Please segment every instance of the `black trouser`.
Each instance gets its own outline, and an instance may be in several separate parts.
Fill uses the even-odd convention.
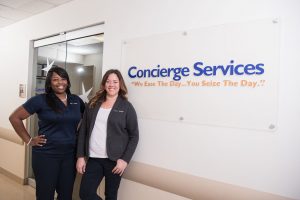
[[[97,194],[97,189],[100,184],[101,180],[105,177],[105,200],[117,200],[118,189],[120,184],[121,178],[122,177],[118,174],[113,174],[111,170],[115,167],[116,163],[115,161],[112,161],[107,158],[89,158],[87,162],[86,170],[82,178],[80,188],[80,198],[83,200],[103,200]]]
[[[76,172],[75,167],[75,155],[70,153],[66,155],[51,155],[43,153],[32,152],[32,166],[35,177],[36,183],[36,200],[53,200],[54,198],[55,191],[57,192],[59,200],[72,200],[72,195]]]

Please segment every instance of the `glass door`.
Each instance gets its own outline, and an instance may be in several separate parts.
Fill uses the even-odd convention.
[[[94,93],[98,90],[102,75],[101,76],[102,66],[104,35],[102,30],[97,29],[99,34],[95,34],[86,36],[79,35],[72,32],[68,38],[68,34],[62,34],[52,39],[47,38],[45,43],[38,41],[37,45],[34,49],[34,63],[32,71],[33,76],[32,85],[32,96],[44,93],[45,80],[48,70],[53,66],[63,67],[69,74],[71,85],[71,93],[76,94],[81,97],[86,103]],[[30,132],[32,136],[36,136],[38,132],[38,120],[36,114],[30,118]],[[31,165],[31,151],[30,150],[28,163],[29,165],[28,171],[29,177],[29,184],[35,187],[35,183]],[[83,33],[87,34],[85,29],[83,29]],[[93,28],[91,32],[96,32]],[[59,40],[55,39],[59,38]]]

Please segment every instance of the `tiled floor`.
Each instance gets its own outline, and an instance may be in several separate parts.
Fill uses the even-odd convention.
[[[22,185],[18,183],[4,175],[0,173],[0,200],[35,200],[35,189],[28,185]]]

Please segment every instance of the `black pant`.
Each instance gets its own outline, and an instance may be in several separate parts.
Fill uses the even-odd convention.
[[[115,167],[116,163],[115,161],[112,161],[107,158],[89,158],[87,162],[86,170],[82,178],[80,188],[80,198],[83,200],[102,200],[102,198],[97,195],[97,189],[100,184],[101,180],[105,177],[105,200],[117,200],[118,189],[120,184],[121,178],[122,177],[118,174],[113,174],[111,170]]]
[[[54,198],[55,191],[57,192],[59,200],[72,200],[72,195],[76,172],[75,167],[75,154],[59,155],[52,155],[36,152],[32,152],[32,166],[35,177],[36,183],[36,200],[53,200]]]

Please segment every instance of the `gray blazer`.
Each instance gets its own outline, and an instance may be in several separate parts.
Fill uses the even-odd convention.
[[[107,126],[107,142],[106,140],[108,158],[114,161],[118,159],[122,159],[128,163],[131,159],[136,148],[139,138],[139,132],[138,127],[137,116],[134,108],[130,102],[125,99],[118,97],[108,117]],[[93,108],[89,108],[87,104],[84,114],[79,130],[78,136],[77,151],[77,157],[89,157],[89,141],[95,122],[97,114],[100,108],[101,104],[100,103]]]

